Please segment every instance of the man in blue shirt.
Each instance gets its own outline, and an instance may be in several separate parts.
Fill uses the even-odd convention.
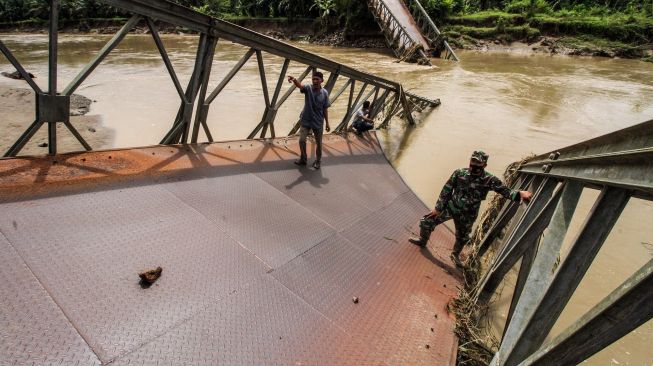
[[[308,135],[312,130],[316,143],[316,159],[312,166],[316,169],[320,169],[321,165],[323,125],[326,121],[326,131],[329,132],[330,128],[328,118],[328,109],[330,106],[328,91],[322,87],[323,79],[323,73],[315,71],[312,76],[312,84],[301,85],[297,79],[291,76],[288,77],[288,81],[293,83],[305,96],[305,104],[300,119],[300,139],[299,141],[301,153],[300,159],[294,162],[298,165],[303,166],[307,165],[306,140]]]

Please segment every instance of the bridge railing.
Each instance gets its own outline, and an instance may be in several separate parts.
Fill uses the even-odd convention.
[[[653,120],[635,126],[536,157],[519,168],[515,188],[532,190],[534,196],[527,208],[518,215],[518,204],[513,202],[506,203],[478,247],[478,255],[483,256],[502,231],[508,228],[500,247],[478,284],[474,296],[481,305],[488,302],[508,272],[521,260],[518,276],[500,348],[490,365],[576,365],[635,329],[653,317],[653,260],[636,270],[633,275],[553,340],[544,344],[546,338],[575,291],[631,197],[652,201],[653,197]],[[563,256],[562,245],[574,215],[582,215],[575,210],[584,188],[601,191],[588,214],[583,217],[584,223]]]
[[[276,138],[275,121],[278,110],[296,89],[293,85],[282,91],[290,62],[306,65],[305,70],[297,80],[302,80],[314,70],[319,69],[329,76],[324,87],[330,92],[332,104],[338,101],[348,88],[349,94],[344,119],[336,126],[336,131],[344,130],[358,108],[364,101],[372,98],[374,115],[384,114],[381,126],[386,126],[395,114],[414,124],[413,112],[438,106],[441,102],[409,93],[397,82],[366,73],[233,24],[197,12],[166,0],[101,0],[106,3],[134,14],[115,35],[60,93],[57,89],[58,12],[60,0],[50,0],[48,91],[42,91],[5,44],[0,39],[0,50],[36,93],[36,119],[9,149],[4,156],[16,156],[42,126],[47,124],[49,154],[57,154],[57,126],[62,123],[87,151],[92,149],[70,121],[70,98],[75,91],[137,24],[145,22],[151,34],[180,99],[180,106],[170,129],[161,140],[160,144],[198,143],[200,129],[204,131],[209,142],[215,141],[206,120],[210,106],[249,59],[255,56],[258,68],[265,107],[263,114],[247,138],[272,136]],[[199,34],[199,42],[194,66],[189,82],[185,88],[181,84],[157,30],[156,20],[189,29]],[[214,57],[219,39],[250,47],[214,90],[209,90],[208,85]],[[279,77],[275,82],[274,92],[270,96],[263,56],[263,52],[278,56],[284,60]],[[345,85],[335,93],[331,93],[339,80]],[[288,134],[294,134],[300,125],[298,121]]]
[[[433,49],[438,52],[444,51],[444,59],[451,60],[459,61],[459,59],[453,50],[431,18],[421,4],[419,0],[406,0],[407,4],[409,7],[415,20],[420,27],[425,37]]]
[[[411,59],[415,58],[425,64],[432,65],[423,50],[419,49],[419,45],[408,33],[396,17],[382,0],[368,0],[368,7],[372,13],[375,19],[380,26],[388,44],[395,54],[398,59]]]

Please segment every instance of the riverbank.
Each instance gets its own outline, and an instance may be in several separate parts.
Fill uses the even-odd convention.
[[[640,38],[640,43],[634,42],[630,43],[570,30],[570,26],[556,27],[551,25],[552,20],[535,22],[543,29],[534,28],[525,16],[498,12],[482,12],[463,16],[453,16],[446,18],[441,30],[453,48],[479,51],[551,54],[637,59],[653,62],[653,43],[641,43],[649,40],[643,34]],[[345,30],[334,25],[326,26],[315,19],[303,18],[299,19],[277,18],[247,18],[239,17],[225,19],[230,22],[280,40],[303,41],[314,44],[338,47],[365,48],[387,48],[386,42],[377,24],[360,23],[355,30]],[[60,32],[75,34],[112,34],[118,31],[127,19],[113,18],[111,19],[89,19],[72,22],[62,22]],[[47,22],[31,20],[20,22],[0,24],[0,31],[10,33],[47,33]],[[161,34],[182,34],[193,33],[183,28],[161,23],[158,30]],[[149,34],[149,30],[144,22],[137,25],[132,32],[138,34]],[[653,33],[653,24],[649,33]]]
[[[570,55],[611,57],[650,60],[653,55],[653,20],[643,17],[625,16],[619,14],[605,17],[556,14],[517,14],[499,11],[486,11],[471,14],[446,17],[441,29],[450,43],[457,48],[476,50],[493,50],[499,48],[524,48],[521,44],[526,44],[533,52]]]
[[[0,80],[0,113],[3,123],[3,132],[0,136],[0,152],[5,153],[34,120],[34,106],[35,100],[33,91],[22,86],[23,80],[7,80],[4,76],[0,76],[4,80]],[[102,125],[100,116],[94,115],[88,115],[93,101],[83,96],[75,94],[71,98],[71,122],[89,144],[95,149],[110,146],[113,140],[114,132]],[[43,126],[21,151],[21,155],[42,155],[48,153],[48,144],[47,127]],[[59,125],[57,137],[57,150],[61,152],[82,150],[80,144],[63,125]]]

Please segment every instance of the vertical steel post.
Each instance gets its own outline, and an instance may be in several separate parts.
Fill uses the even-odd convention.
[[[511,322],[514,312],[526,284],[527,279],[533,265],[539,246],[537,242],[536,244],[528,247],[524,253],[521,261],[517,279],[512,296],[507,317],[504,326],[503,334],[501,338],[503,340]]]
[[[181,100],[181,105],[171,128],[161,141],[161,144],[172,144],[182,142],[186,144],[190,128],[190,121],[193,110],[193,106],[199,86],[199,78],[201,75],[204,64],[204,56],[206,52],[207,42],[207,35],[201,32],[199,39],[194,68],[189,81],[185,94],[186,98]]]
[[[49,86],[48,93],[51,97],[55,97],[57,94],[57,59],[58,37],[58,26],[59,0],[50,0],[50,12],[49,35],[49,43],[48,84]],[[58,121],[48,121],[48,150],[50,155],[55,155],[57,152],[57,141],[56,134]],[[48,108],[53,108],[49,104]]]
[[[200,36],[196,61],[187,92],[189,102],[184,106],[183,119],[183,126],[181,138],[181,143],[186,144],[190,133],[190,127],[194,104],[200,87],[200,79],[204,70],[206,60],[206,56],[208,52],[209,43],[207,34],[202,33]]]
[[[390,103],[388,103],[390,106],[384,120],[379,127],[380,128],[387,128],[388,125],[390,121],[395,114],[398,106],[399,106],[400,102],[399,101],[399,92],[394,92],[394,94]]]
[[[216,45],[218,41],[216,38],[209,36],[207,42],[208,48],[204,58],[203,65],[204,65],[200,82],[201,86],[197,104],[191,139],[191,143],[197,143],[198,139],[200,125],[202,125],[209,141],[214,141],[208,127],[206,119],[208,114],[208,108],[205,104],[205,99],[211,72]]]

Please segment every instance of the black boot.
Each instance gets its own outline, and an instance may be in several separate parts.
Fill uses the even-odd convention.
[[[420,238],[414,237],[409,238],[409,242],[419,246],[426,246],[427,243],[429,239],[431,233],[427,230],[422,228],[420,228]]]

